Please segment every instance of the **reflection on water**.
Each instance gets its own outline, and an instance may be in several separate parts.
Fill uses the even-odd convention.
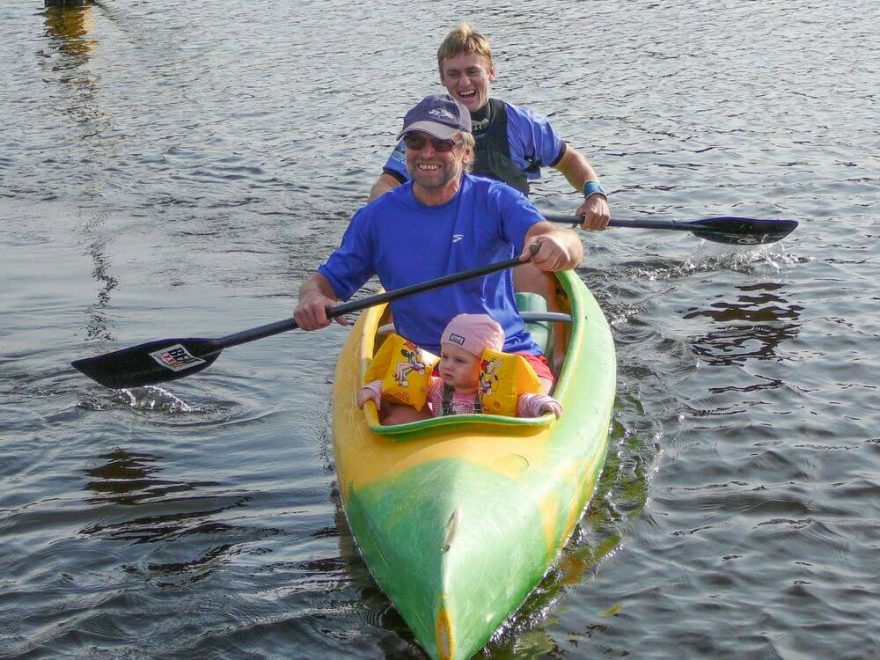
[[[117,287],[118,283],[117,279],[109,273],[110,262],[104,251],[106,244],[102,241],[96,241],[89,246],[89,252],[94,264],[92,275],[101,285],[96,302],[90,307],[89,320],[87,326],[87,339],[92,340],[112,340],[113,336],[108,325],[107,309],[110,305],[110,292]]]
[[[108,121],[99,106],[100,76],[89,71],[87,64],[98,43],[92,36],[94,25],[94,10],[92,6],[75,6],[83,3],[60,2],[55,4],[69,6],[50,6],[49,1],[44,12],[45,36],[49,47],[40,53],[48,62],[55,77],[46,81],[49,85],[60,84],[64,94],[64,103],[56,110],[71,121],[70,134],[84,142],[100,137],[107,127]],[[87,249],[94,266],[91,274],[100,285],[97,301],[91,306],[86,335],[89,340],[112,340],[106,311],[110,304],[110,292],[118,286],[118,280],[110,272],[110,258],[106,255],[107,239],[103,238],[104,213],[100,213],[83,228],[91,238]],[[100,154],[94,154],[91,160],[99,164],[103,160]],[[84,163],[83,167],[93,166],[93,163]]]
[[[134,505],[144,500],[162,497],[171,493],[192,490],[192,485],[154,478],[162,469],[157,465],[158,457],[144,453],[134,453],[119,449],[101,457],[106,463],[96,468],[86,470],[86,475],[92,479],[84,487],[95,494],[86,498],[87,502],[95,504],[111,501],[123,505]]]
[[[93,7],[50,7],[44,11],[45,37],[46,48],[38,51],[41,66],[51,75],[44,75],[44,82],[54,87],[58,84],[63,93],[60,97],[51,89],[48,95],[50,102],[47,109],[58,113],[70,126],[69,137],[86,140],[96,137],[106,128],[109,120],[99,106],[101,76],[90,69],[90,59],[99,43],[91,35],[94,27]]]
[[[44,77],[45,82],[52,85],[60,82],[65,104],[54,109],[66,115],[80,135],[87,137],[95,134],[104,114],[97,107],[100,76],[90,71],[88,66],[91,56],[99,43],[91,36],[94,25],[93,7],[48,7],[44,12],[46,48],[37,52],[41,57],[41,65],[54,75]]]
[[[64,62],[71,67],[78,66],[86,61],[96,42],[89,37],[94,21],[93,10],[92,6],[47,6],[44,12],[45,33],[59,52],[70,58]]]
[[[735,303],[725,300],[712,304],[710,309],[693,309],[684,315],[685,320],[705,316],[722,326],[718,329],[692,340],[692,349],[710,365],[740,365],[751,359],[778,359],[777,349],[783,342],[796,338],[800,328],[799,317],[804,307],[789,302],[781,293],[783,285],[778,283],[760,283],[751,285],[735,287],[741,292]]]
[[[160,472],[159,457],[146,453],[136,453],[118,449],[102,456],[105,464],[85,471],[90,480],[85,483],[85,489],[92,492],[84,500],[90,504],[99,505],[115,504],[126,506],[143,506],[139,516],[115,522],[94,524],[82,529],[83,534],[96,535],[115,540],[126,540],[141,543],[178,539],[192,534],[221,533],[231,529],[229,525],[212,521],[211,517],[233,508],[245,505],[250,498],[236,494],[229,503],[224,498],[181,495],[217,485],[215,481],[183,481],[157,478]]]

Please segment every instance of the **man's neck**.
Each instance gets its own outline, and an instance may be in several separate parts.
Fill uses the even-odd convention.
[[[446,184],[443,188],[437,189],[427,189],[414,182],[413,189],[413,194],[419,202],[427,206],[439,206],[447,203],[453,199],[457,193],[461,185],[461,174]]]
[[[491,118],[491,106],[487,99],[487,104],[476,110],[470,113],[472,122],[472,129],[475,134],[481,133],[487,129]]]

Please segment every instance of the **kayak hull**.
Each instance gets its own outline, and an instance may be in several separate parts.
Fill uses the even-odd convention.
[[[597,303],[573,273],[560,273],[561,303],[572,315],[567,354],[554,393],[565,409],[559,421],[549,414],[532,420],[482,415],[453,416],[390,427],[380,426],[371,403],[362,411],[355,404],[356,393],[377,343],[375,334],[384,310],[374,307],[362,315],[350,334],[337,365],[334,389],[333,448],[343,505],[353,536],[369,570],[431,658],[467,658],[480,649],[511,614],[515,612],[553,564],[592,495],[604,461],[615,388],[615,357],[610,331]]]

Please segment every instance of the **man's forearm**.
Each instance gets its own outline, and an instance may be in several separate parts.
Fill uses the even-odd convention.
[[[556,168],[564,175],[566,179],[577,191],[582,192],[584,183],[588,181],[599,181],[598,175],[583,155],[575,149],[569,146]]]
[[[326,278],[319,273],[314,273],[302,284],[299,290],[299,297],[300,301],[312,295],[318,294],[333,300],[339,300]]]

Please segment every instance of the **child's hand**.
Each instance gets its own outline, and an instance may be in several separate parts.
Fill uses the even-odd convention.
[[[367,400],[371,400],[375,403],[377,410],[381,410],[381,394],[378,387],[375,387],[374,382],[361,388],[358,393],[357,398],[357,406],[362,409]]]
[[[518,402],[517,411],[518,416],[523,417],[536,417],[549,412],[554,414],[558,420],[562,412],[562,406],[558,401],[547,395],[541,394],[533,394],[525,393],[520,395]]]
[[[547,401],[542,404],[540,409],[542,413],[551,412],[555,415],[556,419],[560,417],[562,412],[562,408],[559,402],[551,399],[552,400]]]

